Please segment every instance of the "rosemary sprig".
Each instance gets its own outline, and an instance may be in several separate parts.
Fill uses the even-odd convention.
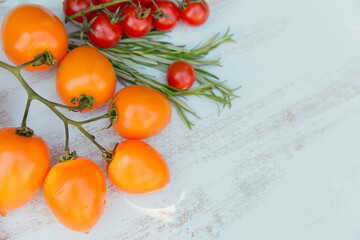
[[[167,36],[166,33],[153,31],[143,38],[130,38],[124,37],[115,47],[107,49],[99,49],[112,63],[120,82],[126,85],[125,82],[138,85],[145,85],[155,89],[163,93],[175,106],[186,124],[190,129],[193,124],[188,117],[188,114],[198,117],[195,112],[185,101],[187,96],[191,95],[209,98],[217,104],[230,107],[233,99],[237,97],[234,93],[235,89],[231,89],[223,82],[219,81],[218,77],[207,71],[200,68],[202,66],[220,66],[219,60],[209,60],[204,58],[209,52],[223,43],[228,42],[233,42],[232,37],[228,30],[224,35],[216,34],[205,43],[199,46],[189,50],[182,45],[175,45],[169,42],[159,39]],[[147,67],[156,69],[162,72],[166,72],[169,66],[174,62],[180,60],[187,61],[195,67],[198,86],[192,88],[187,91],[181,91],[166,84],[158,82],[153,76],[142,73]],[[70,41],[69,49],[72,49],[84,43],[80,41]],[[70,33],[68,37],[78,40],[80,39],[80,32]]]

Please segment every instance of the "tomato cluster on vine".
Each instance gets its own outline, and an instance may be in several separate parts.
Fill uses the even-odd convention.
[[[123,2],[108,6],[104,9],[97,12],[90,12],[84,15],[90,23],[87,27],[88,29],[87,33],[89,37],[90,42],[97,47],[104,48],[109,48],[114,46],[118,43],[123,33],[128,37],[137,38],[145,36],[154,28],[159,31],[169,31],[175,28],[180,19],[189,26],[199,26],[205,23],[209,16],[209,6],[205,0],[185,0],[178,5],[170,0],[135,0],[137,1]],[[65,15],[70,16],[78,12],[88,8],[93,4],[95,5],[112,2],[109,0],[79,0],[65,0],[63,5]],[[83,16],[73,18],[73,21],[80,22],[84,21]]]

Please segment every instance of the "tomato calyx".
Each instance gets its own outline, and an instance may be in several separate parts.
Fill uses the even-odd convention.
[[[119,7],[114,13],[110,11],[106,8],[103,9],[103,10],[108,16],[110,20],[110,23],[113,25],[117,23],[118,23],[123,20],[126,16],[120,17],[121,15],[120,10],[121,8]]]
[[[182,1],[184,2],[181,2],[179,6],[180,8],[180,10],[184,10],[188,8],[188,3],[186,1]]]
[[[153,14],[154,19],[158,19],[164,17],[170,20],[174,21],[174,19],[163,12],[162,12],[154,0],[152,0],[154,7],[155,5],[156,10]]]
[[[142,12],[141,5],[140,1],[139,4],[140,5],[136,5],[133,1],[130,0],[130,4],[132,4],[137,10],[137,15],[136,13],[137,18],[141,19],[142,18],[147,18],[151,12],[151,9],[149,8],[145,10],[147,11]],[[125,16],[126,18],[126,15]]]
[[[206,8],[206,6],[203,1],[204,0],[190,0],[188,1],[184,1],[180,3],[180,9],[183,10],[187,9],[189,5],[189,4],[194,3],[201,3],[204,8]]]
[[[71,100],[72,105],[73,104],[76,104],[78,101],[79,105],[78,106],[77,105],[78,109],[73,109],[73,111],[78,112],[76,111],[81,111],[85,109],[92,109],[94,104],[96,100],[95,98],[86,94],[82,94],[77,98],[73,97]]]
[[[82,40],[85,32],[86,33],[88,31],[92,32],[95,36],[95,31],[90,27],[96,19],[97,18],[96,16],[92,19],[89,22],[86,17],[84,13],[82,13],[83,18],[83,22],[81,23],[78,22],[72,19],[69,20],[75,25],[81,28],[80,31],[80,39]]]
[[[170,20],[174,21],[175,20],[171,17],[165,14],[164,12],[160,11],[156,11],[153,15],[154,19],[158,19],[164,17]]]
[[[69,153],[71,152],[67,152],[61,155],[59,161],[60,162],[65,162],[73,160],[75,160],[78,156],[76,152],[77,151],[72,151],[74,152]]]
[[[55,60],[52,54],[48,51],[44,51],[42,52],[36,56],[35,55],[34,62],[32,66],[37,67],[35,66],[47,65],[51,67],[54,66],[55,62]]]
[[[108,150],[106,150],[102,151],[102,157],[107,161],[105,162],[109,163],[111,162],[113,158],[113,154],[118,144],[116,144],[113,150],[114,151]]]
[[[20,136],[23,137],[27,138],[28,137],[32,137],[34,133],[34,131],[28,127],[18,127],[17,129],[16,127],[15,133]]]
[[[151,11],[150,7],[149,9],[145,10],[147,11],[142,12],[141,9],[138,10],[137,15],[138,18],[147,18],[149,15]]]
[[[118,148],[119,143],[116,143],[112,151],[108,150],[107,150],[104,152],[103,153],[102,157],[106,160],[107,164],[106,168],[108,169],[109,166],[114,157],[117,146]]]
[[[109,129],[113,124],[115,124],[118,118],[118,112],[115,106],[115,102],[119,99],[117,98],[115,98],[110,109],[109,108],[108,114],[110,122],[109,126],[105,129]]]

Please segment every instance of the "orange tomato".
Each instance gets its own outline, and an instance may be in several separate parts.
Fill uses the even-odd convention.
[[[20,207],[27,203],[35,194],[40,187],[48,171],[50,163],[50,153],[46,143],[41,138],[34,135],[31,137],[24,137],[20,136],[15,133],[16,128],[4,128],[0,130],[0,215],[5,216],[9,210],[12,210]]]
[[[109,102],[115,91],[116,87],[116,75],[113,67],[109,60],[98,50],[96,48],[88,46],[81,46],[68,53],[60,65],[57,73],[56,80],[57,91],[59,96],[64,103],[69,106],[77,106],[78,102],[75,105],[70,102],[73,97],[76,99],[82,94],[86,94],[95,98],[95,102],[92,109],[95,109],[101,105]]]
[[[45,199],[47,204],[60,223],[73,230],[81,232],[88,233],[93,226],[98,222],[102,214],[106,200],[106,185],[104,176],[100,168],[94,163],[88,159],[84,158],[76,158],[78,159],[58,163],[51,168],[44,182],[43,189]]]
[[[120,136],[127,139],[146,139],[159,133],[170,123],[172,112],[170,101],[161,93],[146,86],[133,85],[133,86],[126,87],[119,91],[113,98],[113,103],[116,98],[115,107],[119,116],[113,126],[113,127]]]
[[[148,144],[139,140],[126,140],[119,144],[116,148],[112,159],[108,166],[107,172],[110,180],[119,190],[129,193],[136,194],[146,194],[155,192],[165,187],[170,181],[170,173],[167,165],[161,154],[160,154]]]
[[[23,4],[14,8],[7,13],[3,21],[1,29],[1,40],[3,49],[7,57],[16,65],[20,65],[29,61],[33,60],[34,57],[44,51],[50,51],[54,57],[56,65],[63,59],[67,52],[68,46],[68,37],[64,26],[57,16],[47,9],[39,5],[31,4]],[[46,65],[42,65],[37,67],[29,66],[23,69],[30,71],[35,72],[43,71],[52,68]]]

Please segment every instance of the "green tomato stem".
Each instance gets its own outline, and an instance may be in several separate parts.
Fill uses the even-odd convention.
[[[101,116],[90,119],[84,121],[78,122],[81,126],[82,125],[94,122],[102,119],[109,118],[109,114],[107,113],[103,115],[101,115]]]
[[[65,18],[65,23],[69,22],[71,19],[75,19],[76,18],[84,15],[90,12],[91,12],[105,8],[109,6],[114,5],[118,3],[129,2],[129,0],[113,0],[113,1],[106,3],[96,5],[92,5],[88,8],[82,11],[80,11],[76,13],[73,15],[69,16]]]
[[[68,155],[70,153],[69,146],[69,132],[68,123],[64,122],[65,134],[65,155]]]
[[[28,96],[28,98],[26,106],[24,113],[22,122],[21,126],[22,128],[26,127],[26,123],[29,110],[32,99],[33,100],[32,98]]]

